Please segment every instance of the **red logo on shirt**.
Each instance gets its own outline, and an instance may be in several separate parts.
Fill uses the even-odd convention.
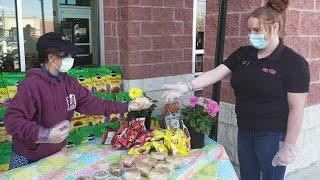
[[[276,75],[277,71],[273,69],[263,68],[262,67],[262,71],[266,73],[273,74],[271,75]]]

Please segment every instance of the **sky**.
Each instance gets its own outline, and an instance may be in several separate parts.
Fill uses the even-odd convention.
[[[36,16],[41,18],[41,1],[39,0],[22,0],[22,15],[25,16],[29,17],[30,16]],[[5,16],[15,16],[15,0],[0,0],[0,8],[1,14],[4,9]],[[52,0],[44,0],[45,19],[53,20],[53,13]]]

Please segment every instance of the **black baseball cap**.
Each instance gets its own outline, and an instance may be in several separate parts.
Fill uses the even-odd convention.
[[[37,51],[44,51],[51,48],[56,49],[63,52],[66,52],[72,55],[75,55],[79,53],[79,48],[75,46],[72,42],[68,40],[64,40],[60,34],[58,33],[53,32],[49,32],[41,36],[38,40],[36,44]]]

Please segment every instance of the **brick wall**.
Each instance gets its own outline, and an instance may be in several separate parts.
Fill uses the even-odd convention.
[[[106,59],[106,64],[120,64],[123,68],[124,76],[126,80],[137,79],[143,79],[147,78],[168,76],[191,73],[192,63],[192,0],[180,0],[178,1],[170,0],[104,0],[105,12],[105,29]]]
[[[105,38],[104,36],[105,44],[105,60],[106,64],[120,64],[119,42],[118,33],[118,23],[119,19],[118,10],[118,1],[116,0],[104,0],[104,15],[105,21],[104,28],[105,28],[104,32]]]
[[[320,103],[320,27],[320,23],[314,23],[316,22],[320,22],[320,0],[291,0],[290,3],[289,9],[284,16],[286,20],[285,31],[285,43],[306,58],[309,63],[311,77],[310,92],[308,99],[308,106],[314,105]],[[247,22],[248,14],[256,8],[262,6],[265,0],[253,0],[247,1],[233,0],[229,0],[228,7],[227,27],[226,31],[225,52],[225,58],[242,45],[248,44],[247,39],[246,20]],[[205,70],[210,70],[213,66],[215,50],[216,30],[218,18],[218,1],[207,1],[207,7],[205,41],[205,58],[204,60]],[[232,88],[230,86],[229,77],[222,80],[221,98],[223,102],[235,103],[235,99]],[[211,88],[205,88],[205,95],[211,97]]]
[[[320,97],[320,18],[320,0],[292,0],[289,9],[285,15],[286,22],[284,36],[285,44],[292,48],[303,56],[308,60],[311,76],[310,91],[307,103],[308,108],[305,108],[304,115],[304,123],[297,144],[299,148],[296,161],[287,168],[287,174],[295,170],[307,167],[320,160],[319,141],[320,136],[319,132],[320,126],[319,119]],[[234,110],[235,98],[228,78],[222,79],[221,100],[221,109],[219,117],[218,138],[218,142],[224,146],[231,160],[238,165],[237,148],[237,132],[238,132],[236,116]],[[246,25],[248,14],[254,9],[262,5],[265,0],[251,0],[247,1],[235,0],[229,0],[225,47],[225,58],[242,45],[248,44],[247,38]],[[218,4],[214,1],[207,1],[207,8],[205,40],[205,69],[208,70],[212,69],[214,60],[215,49],[216,29],[212,29],[217,26],[218,10]],[[211,97],[211,89],[206,89],[206,95]]]
[[[320,40],[320,0],[297,0],[291,2],[289,9],[286,15],[285,43],[290,47],[291,47],[299,53],[308,60],[310,71],[311,78],[310,91],[308,98],[307,105],[310,106],[320,104]]]

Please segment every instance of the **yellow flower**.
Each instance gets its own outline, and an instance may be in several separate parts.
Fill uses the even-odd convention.
[[[129,93],[129,97],[133,100],[139,97],[142,97],[143,95],[143,91],[139,88],[135,87],[135,88],[130,89]]]

